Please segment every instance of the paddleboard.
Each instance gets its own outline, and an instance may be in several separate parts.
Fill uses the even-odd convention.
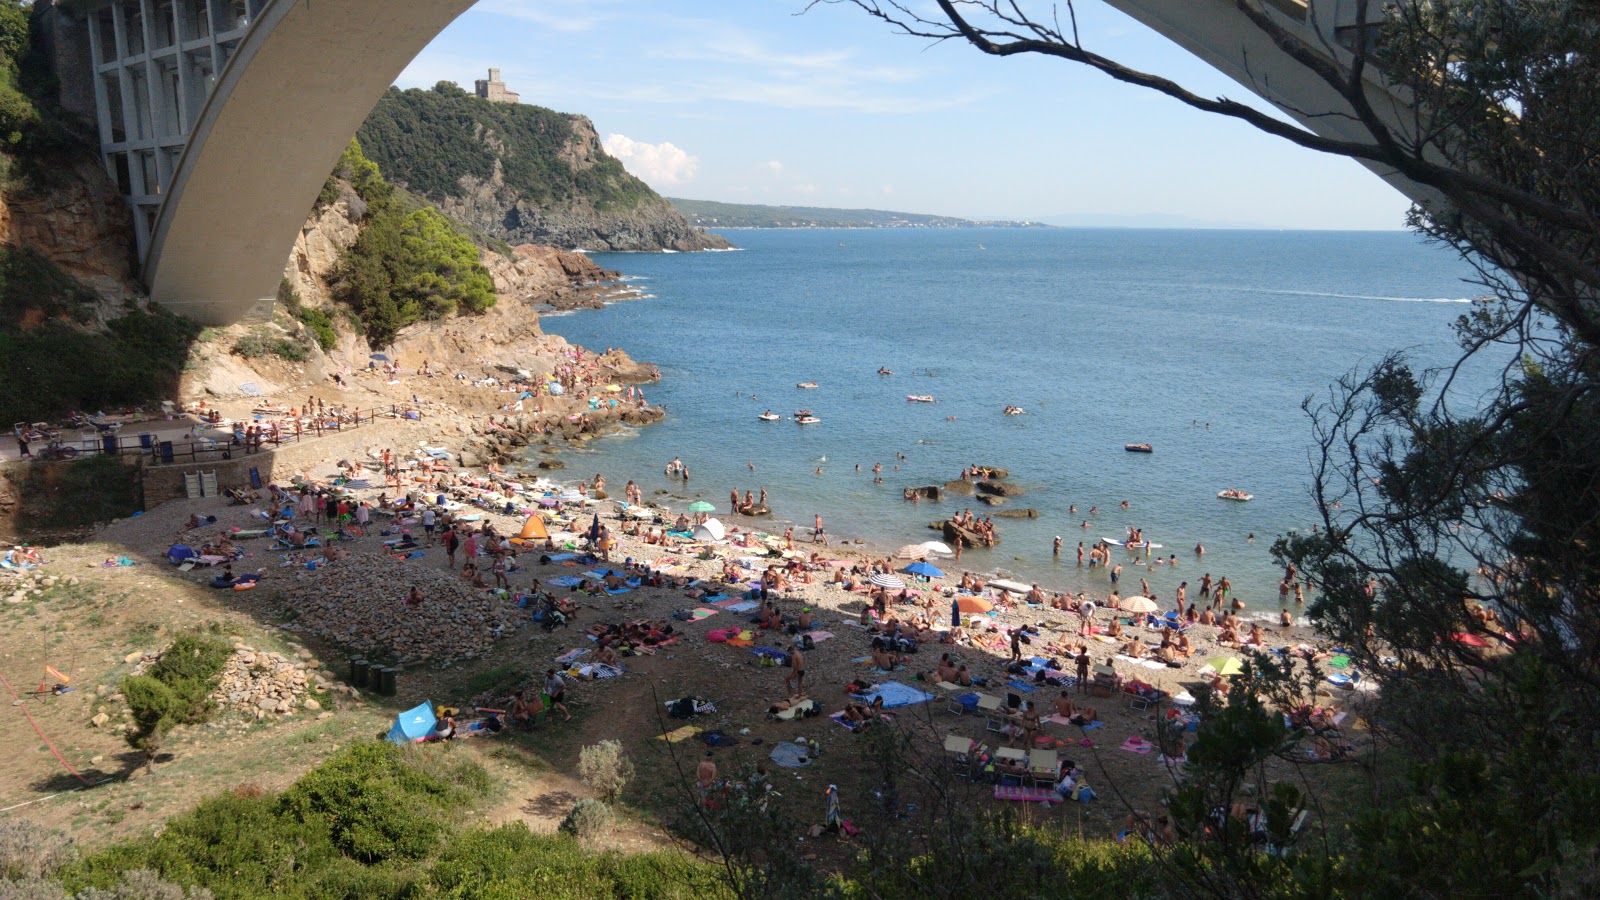
[[[1128,544],[1124,541],[1114,538],[1104,537],[1103,542],[1113,546],[1126,547],[1133,549],[1161,549],[1163,545],[1156,543],[1151,543],[1147,541]]]

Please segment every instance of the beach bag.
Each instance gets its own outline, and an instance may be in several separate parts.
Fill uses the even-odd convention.
[[[808,634],[801,636],[801,646],[803,650],[813,650],[815,647],[815,640]]]
[[[673,701],[669,706],[669,717],[677,719],[688,719],[693,717],[695,710],[695,698],[691,697],[686,697]]]

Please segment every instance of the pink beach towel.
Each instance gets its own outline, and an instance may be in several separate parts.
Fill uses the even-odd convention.
[[[1136,736],[1128,738],[1121,746],[1120,749],[1141,754],[1149,754],[1154,748],[1154,744],[1141,738]]]

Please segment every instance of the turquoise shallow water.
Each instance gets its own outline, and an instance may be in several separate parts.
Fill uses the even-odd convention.
[[[1276,570],[1267,553],[1273,536],[1313,521],[1309,485],[1311,430],[1300,402],[1345,372],[1395,348],[1409,348],[1420,365],[1436,365],[1453,358],[1453,323],[1476,293],[1463,262],[1404,233],[992,230],[729,231],[743,251],[700,254],[595,254],[596,262],[634,276],[650,298],[542,320],[546,330],[592,348],[619,346],[663,369],[648,397],[670,410],[664,424],[599,440],[592,452],[568,458],[572,478],[602,472],[615,486],[632,476],[647,490],[675,486],[661,475],[665,462],[678,455],[691,467],[690,493],[725,509],[729,489],[767,489],[779,532],[787,520],[808,536],[813,514],[822,513],[831,533],[890,548],[936,537],[925,524],[958,504],[904,503],[902,487],[945,482],[969,462],[1004,467],[1029,492],[1008,505],[1039,509],[1036,520],[1000,520],[1001,546],[965,552],[959,568],[1008,574],[1059,589],[1107,586],[1074,567],[1075,545],[1137,526],[1180,559],[1178,569],[1136,570],[1164,600],[1180,581],[1227,574],[1257,609],[1275,601]],[[766,408],[787,415],[809,407],[823,422],[812,426],[757,421]],[[1217,491],[1233,486],[1255,494],[1250,504],[1217,500]],[[1126,442],[1151,442],[1153,455],[1126,453]],[[1057,533],[1067,542],[1059,561],[1049,551]],[[932,394],[935,404],[907,403],[907,394]],[[1008,403],[1027,409],[1025,416],[1002,416]],[[873,483],[872,464],[884,464],[883,485]],[[1208,549],[1202,563],[1191,555],[1197,541]]]

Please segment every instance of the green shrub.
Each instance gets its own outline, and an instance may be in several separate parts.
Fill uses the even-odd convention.
[[[302,298],[287,277],[282,277],[276,295],[277,302],[284,306],[292,314],[297,316],[302,304]]]
[[[166,684],[148,675],[125,677],[119,687],[139,729],[128,736],[129,743],[137,749],[151,751],[159,746],[160,737],[174,725],[182,721],[185,705]]]
[[[603,833],[611,826],[615,817],[612,809],[605,801],[591,798],[580,798],[559,826],[559,831],[584,841],[591,841]]]
[[[437,896],[455,898],[490,898],[512,900],[529,897],[652,897],[715,898],[732,896],[713,868],[681,854],[659,853],[624,856],[614,853],[593,853],[569,837],[536,835],[519,822],[495,828],[477,828],[458,835],[442,850],[428,877]]]
[[[390,345],[400,329],[419,320],[436,319],[458,312],[481,312],[495,303],[493,280],[481,263],[478,247],[454,228],[447,218],[430,207],[405,211],[398,202],[375,204],[356,242],[345,250],[333,275],[333,297],[355,310],[373,346]]]
[[[621,743],[616,740],[606,740],[583,748],[580,754],[578,769],[580,776],[585,783],[598,792],[605,801],[614,802],[634,775],[634,766],[623,750]]]
[[[308,307],[301,307],[296,317],[312,331],[320,347],[325,351],[330,351],[337,345],[337,332],[334,326],[334,318],[326,311],[318,308]]]
[[[402,748],[383,740],[355,745],[303,777],[282,796],[279,806],[284,815],[326,830],[334,847],[341,853],[368,865],[393,859],[417,858],[432,853],[447,823],[445,813],[454,806],[480,796],[483,776],[466,772],[474,767],[446,763],[442,769],[425,769],[406,758],[413,748]],[[445,752],[434,748],[423,748],[421,755]]]
[[[50,534],[78,529],[126,516],[143,508],[141,470],[112,456],[94,455],[51,466],[30,466],[7,473],[15,486],[23,514],[16,517],[17,525],[28,533]]]

